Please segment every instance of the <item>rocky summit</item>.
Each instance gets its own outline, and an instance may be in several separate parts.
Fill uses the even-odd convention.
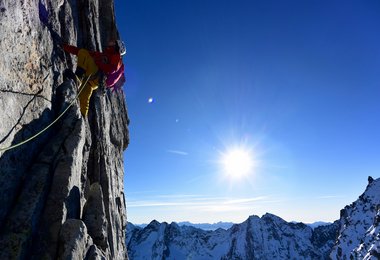
[[[267,213],[261,217],[251,216],[243,223],[234,225],[227,230],[219,229],[212,231],[208,231],[188,226],[179,226],[175,223],[161,223],[154,221],[144,228],[128,225],[126,239],[129,255],[133,259],[242,259],[338,259],[380,259],[380,236],[379,232],[380,216],[380,179],[375,180],[369,177],[369,183],[364,193],[353,203],[341,211],[341,218],[333,223],[312,228],[302,223],[290,223],[274,215]]]
[[[123,179],[123,152],[129,144],[128,116],[123,92],[107,92],[97,91],[92,95],[88,117],[81,116],[77,99],[78,87],[74,79],[63,76],[66,69],[75,71],[77,58],[64,52],[62,48],[62,42],[95,51],[102,51],[110,39],[119,38],[115,20],[113,1],[105,0],[36,0],[24,1],[0,0],[0,195],[0,259],[127,259],[125,239],[126,216]]]
[[[332,259],[380,259],[380,179],[374,180],[371,176],[368,179],[368,185],[364,193],[356,201],[342,209],[340,213],[339,225],[340,227],[339,236],[333,249],[330,255]]]

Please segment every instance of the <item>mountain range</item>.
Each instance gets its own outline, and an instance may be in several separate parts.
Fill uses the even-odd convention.
[[[302,223],[287,222],[279,217],[268,213],[260,217],[253,215],[242,223],[234,225],[227,229],[205,230],[191,226],[174,223],[169,224],[165,222],[161,223],[154,220],[144,228],[128,224],[126,241],[129,257],[133,259],[378,259],[380,255],[379,229],[380,217],[380,180],[369,177],[367,189],[356,201],[342,209],[340,213],[340,219],[333,223],[320,225],[314,228]]]
[[[186,221],[182,222],[175,223],[179,225],[177,226],[190,226],[205,230],[215,230],[219,228],[225,229],[229,229],[230,227],[234,225],[234,223],[232,222],[220,222],[209,224],[211,223],[193,223]],[[129,224],[128,222],[129,228],[133,229],[137,227],[142,228],[144,228],[149,225],[147,224],[133,224],[129,222]]]

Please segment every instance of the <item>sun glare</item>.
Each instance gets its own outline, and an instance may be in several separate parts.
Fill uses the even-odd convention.
[[[238,179],[245,176],[249,175],[252,171],[254,164],[253,166],[253,161],[251,153],[249,151],[242,148],[236,148],[228,151],[224,154],[222,156],[222,164],[225,172],[229,177]]]

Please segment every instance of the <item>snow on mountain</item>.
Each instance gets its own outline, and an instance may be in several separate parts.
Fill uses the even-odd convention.
[[[364,193],[353,203],[342,210],[340,219],[331,224],[321,225],[313,228],[302,223],[287,222],[279,217],[268,213],[261,217],[251,216],[241,224],[236,224],[226,230],[220,228],[214,231],[204,230],[189,226],[180,226],[175,223],[160,223],[154,220],[144,228],[129,225],[127,232],[127,246],[130,259],[192,259],[196,260],[215,259],[367,259],[380,259],[380,179],[375,180],[369,177],[369,183]]]
[[[130,238],[134,236],[134,232],[135,233],[143,229],[143,228],[137,225],[133,225],[133,224],[129,222],[127,223],[126,232],[126,244],[128,244],[130,240]]]
[[[379,259],[380,247],[379,241],[380,237],[379,228],[378,226],[380,221],[380,179],[373,180],[371,176],[367,179],[369,183],[364,193],[354,202],[350,205],[345,207],[341,212],[339,221],[341,226],[338,239],[330,255],[334,259],[348,259],[352,258],[357,259]]]
[[[361,240],[362,243],[354,249],[354,255],[355,255],[359,257],[365,256],[363,258],[364,260],[373,259],[380,259],[380,235],[379,231],[380,215],[380,210],[378,210],[374,223],[366,233],[365,238]]]
[[[254,216],[249,217],[244,223],[233,225],[229,230],[219,229],[212,231],[207,231],[189,226],[180,226],[175,223],[170,224],[153,221],[143,229],[136,228],[128,232],[127,242],[129,257],[132,259],[322,259],[326,258],[331,247],[327,250],[323,246],[327,243],[333,244],[335,240],[338,228],[337,224],[329,230],[323,228],[323,232],[329,235],[316,235],[312,228],[302,223],[289,223],[274,215],[270,214],[266,214],[261,218]]]
[[[197,228],[204,230],[215,230],[219,228],[225,229],[226,230],[233,226],[235,224],[231,222],[219,222],[211,224],[209,223],[192,223],[188,221],[184,221],[182,222],[174,222],[176,223],[180,226],[189,226]],[[128,223],[136,227],[144,228],[149,224],[136,224]]]

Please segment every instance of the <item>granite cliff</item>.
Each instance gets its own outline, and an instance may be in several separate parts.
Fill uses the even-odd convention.
[[[68,69],[75,70],[76,58],[64,53],[57,40],[60,36],[64,42],[92,50],[102,51],[110,39],[119,38],[115,20],[113,1],[101,0],[20,1],[0,0],[0,149],[20,143],[39,132],[52,122],[73,102],[62,118],[36,138],[22,145],[9,150],[0,150],[0,259],[128,259],[125,243],[126,212],[123,185],[124,172],[123,167],[123,151],[128,147],[129,139],[127,110],[123,92],[102,94],[100,90],[94,93],[91,100],[88,118],[82,118],[76,101],[77,87],[72,80],[63,77],[63,70]],[[48,25],[41,23],[39,4],[45,6],[49,14]]]

